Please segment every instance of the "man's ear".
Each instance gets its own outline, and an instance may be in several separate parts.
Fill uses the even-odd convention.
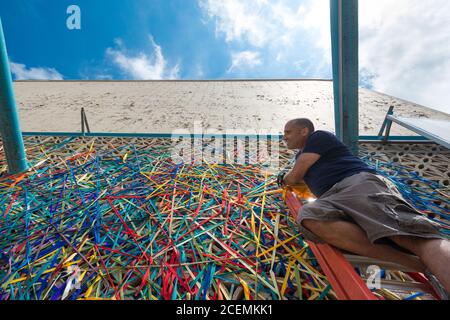
[[[307,136],[309,133],[309,129],[305,127],[306,128],[302,128],[301,133],[303,136]]]

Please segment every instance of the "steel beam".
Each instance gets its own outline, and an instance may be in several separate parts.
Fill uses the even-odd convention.
[[[26,171],[28,167],[19,120],[13,88],[12,78],[11,76],[8,56],[6,48],[6,43],[3,32],[2,24],[0,18],[0,133],[2,138],[3,148],[6,156],[8,167],[8,172],[11,174],[16,174]]]
[[[332,51],[333,71],[333,83],[335,114],[335,129],[337,137],[342,141],[356,154],[358,150],[359,123],[358,100],[358,82],[359,78],[358,45],[358,0],[330,0],[331,26]]]

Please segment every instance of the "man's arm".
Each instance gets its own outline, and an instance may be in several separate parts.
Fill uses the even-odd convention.
[[[294,168],[289,171],[285,176],[283,180],[283,184],[292,186],[301,183],[303,180],[304,176],[311,166],[320,159],[321,155],[314,153],[302,153],[297,160],[294,166]]]

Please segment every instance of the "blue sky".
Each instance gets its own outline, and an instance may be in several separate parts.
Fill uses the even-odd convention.
[[[9,55],[12,62],[24,64],[29,68],[54,68],[66,79],[93,79],[105,77],[116,79],[132,79],[138,77],[121,69],[108,52],[108,48],[116,52],[124,52],[130,59],[144,53],[152,65],[155,57],[151,36],[156,45],[160,46],[169,70],[179,64],[179,78],[196,78],[196,64],[205,68],[205,76],[213,78],[220,77],[228,62],[224,43],[215,37],[214,28],[204,25],[201,20],[201,11],[195,2],[183,1],[169,1],[77,0],[73,1],[55,0],[18,0],[9,2],[3,1],[0,10],[7,40]],[[81,30],[67,30],[66,20],[69,16],[65,11],[70,4],[77,4],[81,10]],[[117,44],[120,40],[123,44],[121,49]]]
[[[14,79],[221,79],[250,78],[331,78],[329,0],[22,0],[0,0],[0,15],[3,22]],[[361,85],[408,100],[450,113],[450,1],[444,0],[360,0],[360,53]],[[66,20],[69,16],[66,11],[70,4],[81,8],[81,30],[67,30]]]

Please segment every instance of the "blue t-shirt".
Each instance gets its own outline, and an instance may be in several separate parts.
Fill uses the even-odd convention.
[[[361,172],[367,172],[376,173],[376,171],[370,168],[361,160],[352,154],[348,147],[344,144],[332,133],[324,131],[316,131],[309,136],[303,151],[297,152],[296,159],[303,153],[315,153],[321,155],[320,159],[309,168],[304,177],[304,181],[314,195],[319,197],[329,190],[334,185],[343,179]]]

